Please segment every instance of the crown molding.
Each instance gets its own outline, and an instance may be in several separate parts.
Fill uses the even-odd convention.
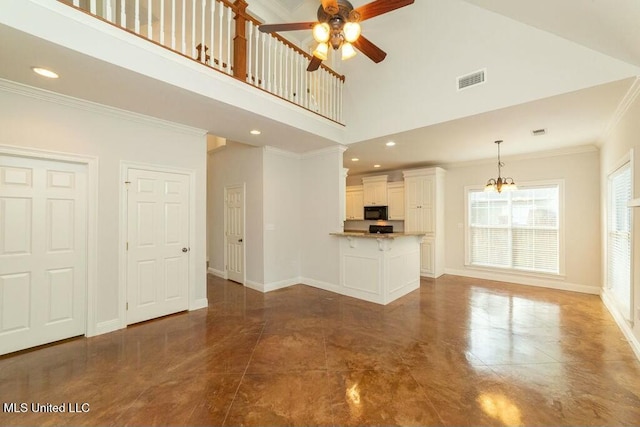
[[[318,156],[331,153],[336,153],[342,155],[347,149],[347,147],[343,145],[335,145],[329,147],[304,153],[301,156],[302,159]]]
[[[640,93],[640,76],[637,76],[632,84],[621,100],[603,132],[598,139],[598,144],[601,145],[610,137],[613,131],[633,104]]]
[[[176,123],[117,108],[108,106],[94,102],[80,99],[43,89],[30,86],[0,78],[0,92],[11,93],[54,104],[77,109],[92,113],[99,114],[122,120],[127,120],[147,125],[158,127],[162,127],[169,130],[191,135],[201,136],[205,136],[208,131],[205,130]]]
[[[570,147],[524,154],[508,156],[501,156],[501,160],[514,161],[528,160],[563,156],[580,154],[584,153],[595,152],[599,150],[597,146],[593,145],[582,145],[580,146]],[[490,158],[460,162],[451,163],[440,165],[447,169],[461,168],[466,167],[492,163],[496,162],[496,157]]]
[[[299,154],[278,148],[271,146],[264,146],[263,149],[264,152],[276,155],[283,157],[291,158],[295,159],[300,160],[302,156]]]

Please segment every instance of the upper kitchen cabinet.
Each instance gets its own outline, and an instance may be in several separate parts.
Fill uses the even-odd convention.
[[[388,206],[387,195],[387,175],[381,175],[383,176],[367,177],[362,179],[363,184],[364,206]]]
[[[404,198],[405,194],[404,183],[402,182],[393,182],[388,184],[387,189],[388,213],[388,220],[405,220],[405,202]]]
[[[346,188],[346,220],[364,220],[364,205],[363,186],[351,186]]]

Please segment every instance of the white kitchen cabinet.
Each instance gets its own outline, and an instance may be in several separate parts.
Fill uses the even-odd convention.
[[[425,237],[421,246],[421,274],[428,277],[438,277],[444,273],[444,189],[445,169],[437,168],[431,168],[403,171],[405,188],[405,232],[425,232]]]
[[[421,244],[421,261],[420,270],[422,275],[430,277],[434,277],[434,262],[435,258],[434,247],[434,238],[424,238]]]
[[[405,216],[405,205],[404,194],[405,196],[404,183],[402,182],[394,182],[388,184],[387,189],[388,213],[388,220],[404,220]]]
[[[387,206],[387,175],[381,175],[383,176],[367,177],[362,179],[363,184],[364,202],[364,206]]]
[[[364,220],[364,203],[363,186],[351,186],[346,188],[346,220]]]

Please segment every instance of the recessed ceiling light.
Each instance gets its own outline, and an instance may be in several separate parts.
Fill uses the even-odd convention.
[[[253,135],[260,135],[261,133],[261,131],[257,130],[253,129],[255,130],[252,130],[249,132]]]
[[[386,146],[391,147],[396,145],[397,144],[393,141],[390,141],[386,143]]]
[[[38,67],[32,67],[32,70],[37,74],[41,76],[54,79],[59,77],[58,74],[50,70],[44,68]]]
[[[361,159],[357,158],[352,158],[351,161],[356,162],[357,162]]]
[[[382,165],[377,164],[372,167],[376,168],[380,168],[381,166]]]

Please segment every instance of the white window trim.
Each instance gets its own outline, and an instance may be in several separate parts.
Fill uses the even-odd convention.
[[[611,176],[623,167],[629,164],[631,177],[631,200],[633,200],[635,195],[635,181],[634,150],[631,149],[617,161],[609,171],[606,176],[606,187],[607,191],[605,197],[604,222],[600,223],[604,226],[604,242],[603,249],[604,253],[603,260],[604,268],[602,275],[604,278],[604,292],[608,293],[611,288],[609,281],[609,231],[610,209],[611,185]],[[631,260],[630,267],[631,284],[630,291],[630,313],[623,313],[615,299],[609,294],[610,298],[619,314],[628,322],[633,325],[634,321],[635,299],[635,288],[633,279],[635,275],[634,270],[634,261],[635,257],[634,244],[634,209],[630,210],[630,229],[631,243],[630,256]]]
[[[464,186],[464,226],[465,258],[464,262],[465,268],[485,271],[507,273],[530,277],[562,279],[566,277],[565,240],[565,196],[564,191],[565,183],[565,179],[557,179],[553,180],[529,181],[518,182],[518,188],[522,189],[530,187],[558,185],[559,213],[558,219],[559,235],[559,246],[558,273],[547,273],[518,269],[476,265],[471,263],[470,246],[469,217],[469,191],[483,191],[486,186],[480,185]]]

